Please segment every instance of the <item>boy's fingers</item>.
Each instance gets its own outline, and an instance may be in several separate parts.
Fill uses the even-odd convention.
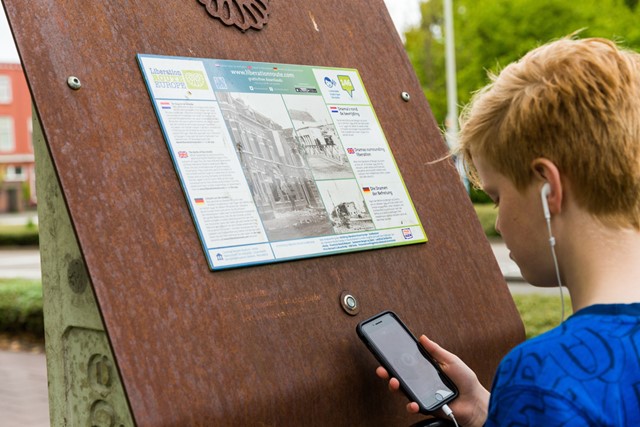
[[[451,359],[453,355],[446,350],[441,347],[436,343],[432,341],[424,335],[422,335],[418,338],[420,342],[430,355],[440,364],[444,364],[451,363]]]
[[[408,413],[418,413],[419,411],[419,407],[417,403],[415,402],[411,402],[407,404],[406,408]]]
[[[379,366],[376,370],[376,375],[382,379],[387,380],[389,379],[389,376],[386,370],[386,369],[381,366]]]

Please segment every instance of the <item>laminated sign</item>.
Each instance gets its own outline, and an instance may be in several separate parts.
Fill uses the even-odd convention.
[[[425,242],[426,236],[357,70],[308,66],[145,55],[139,54],[138,60],[209,264],[212,270],[369,249]]]

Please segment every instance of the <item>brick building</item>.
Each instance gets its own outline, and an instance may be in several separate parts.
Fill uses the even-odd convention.
[[[34,206],[36,202],[35,181],[35,169],[34,154],[32,142],[32,116],[31,99],[24,74],[20,64],[14,64],[0,63],[0,212],[19,212]]]

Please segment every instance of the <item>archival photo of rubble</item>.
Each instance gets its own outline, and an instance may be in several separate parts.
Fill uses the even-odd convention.
[[[317,183],[320,193],[336,234],[348,233],[353,232],[371,230],[376,229],[366,205],[362,193],[355,180],[336,180],[334,181],[322,181]]]
[[[284,95],[283,97],[296,133],[299,145],[311,169],[316,180],[354,178],[353,172],[335,126],[322,96],[294,95]]]
[[[335,234],[333,224],[324,206],[310,166],[305,158],[305,150],[301,148],[287,110],[280,94],[235,93],[219,92],[217,96],[222,113],[235,147],[252,195],[270,241],[279,241]]]

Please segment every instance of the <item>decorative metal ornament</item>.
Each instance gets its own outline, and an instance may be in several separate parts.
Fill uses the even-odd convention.
[[[250,28],[258,30],[262,29],[268,22],[269,6],[269,0],[198,0],[206,9],[211,16],[219,19],[225,24],[230,26],[234,25],[241,29],[243,32]]]

